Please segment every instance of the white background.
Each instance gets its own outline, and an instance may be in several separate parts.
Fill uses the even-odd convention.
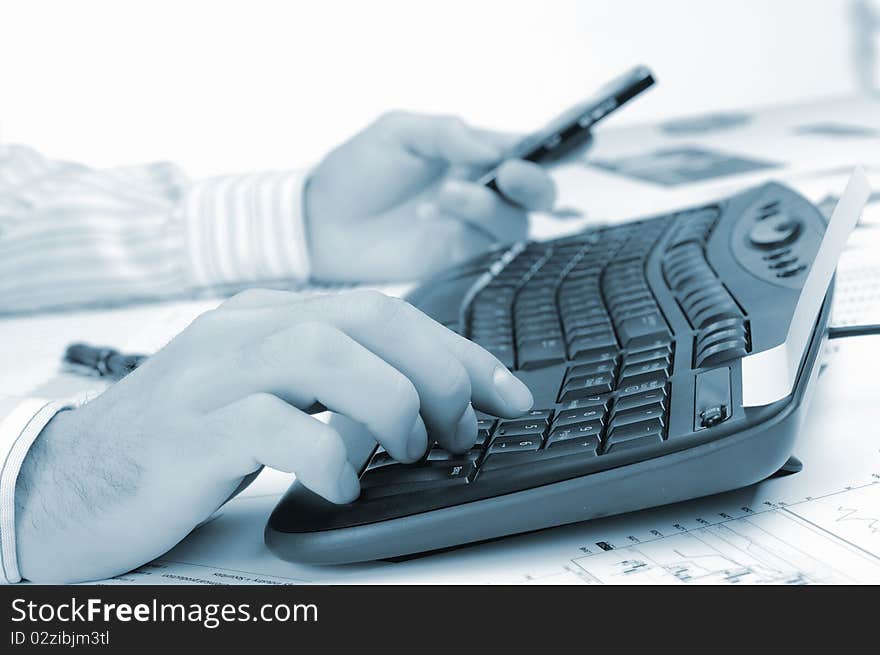
[[[877,30],[855,12],[859,0],[605,0],[507,0],[257,2],[0,1],[0,125],[3,140],[30,143],[50,155],[106,165],[161,159],[176,160],[194,175],[305,165],[388,107],[457,113],[479,123],[526,131],[633,63],[646,63],[654,69],[661,84],[611,120],[608,124],[740,106],[763,105],[864,91],[871,83],[863,73]]]

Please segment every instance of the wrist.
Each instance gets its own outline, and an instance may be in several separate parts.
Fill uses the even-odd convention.
[[[58,413],[47,423],[31,446],[22,464],[15,486],[15,529],[19,571],[23,579],[34,580],[61,579],[60,571],[53,571],[53,562],[60,561],[58,544],[62,543],[58,535],[62,523],[54,519],[64,512],[59,503],[68,502],[67,489],[62,490],[57,479],[59,442],[69,441],[72,433],[73,410],[65,410]]]

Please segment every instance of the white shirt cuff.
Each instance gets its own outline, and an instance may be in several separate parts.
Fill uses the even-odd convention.
[[[15,528],[15,490],[20,468],[32,444],[43,429],[58,412],[76,406],[78,402],[57,401],[35,398],[21,400],[0,422],[0,485],[0,581],[8,583],[18,583],[21,579],[18,567]]]
[[[183,215],[193,285],[200,286],[285,279],[306,280],[309,275],[309,262],[302,204],[307,175],[302,172],[278,172],[217,177],[196,183],[188,191],[183,203]]]

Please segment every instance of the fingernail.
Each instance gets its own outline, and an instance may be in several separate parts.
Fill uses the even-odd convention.
[[[469,404],[463,413],[457,424],[454,437],[454,443],[462,452],[474,445],[476,437],[476,416],[473,407]]]
[[[342,502],[353,502],[359,495],[360,487],[357,475],[350,463],[346,462],[340,475],[337,485]]]
[[[427,432],[423,421],[420,415],[417,415],[409,436],[407,443],[407,454],[410,461],[418,460],[425,453],[427,446]]]
[[[528,411],[532,406],[534,401],[531,393],[527,386],[518,379],[505,368],[500,366],[495,369],[493,376],[493,382],[498,393],[501,396],[502,400],[514,409],[522,413]]]

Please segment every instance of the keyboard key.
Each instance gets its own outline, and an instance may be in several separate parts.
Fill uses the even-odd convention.
[[[669,332],[664,319],[657,311],[645,315],[623,321],[618,327],[618,334],[621,344],[625,347],[633,346],[641,343],[650,342],[656,339],[669,336]]]
[[[556,441],[552,444],[548,443],[548,448],[550,452],[564,454],[594,456],[598,455],[601,442],[598,437],[580,437],[569,439]]]
[[[547,440],[547,448],[558,442],[587,437],[594,437],[600,440],[603,429],[603,424],[601,420],[594,420],[590,421],[563,425],[553,428]]]
[[[570,345],[569,350],[571,359],[576,360],[581,360],[596,361],[613,358],[617,356],[617,341],[613,334],[609,331],[600,336],[575,339]]]
[[[549,421],[542,419],[524,419],[507,421],[502,423],[500,428],[496,431],[496,436],[509,436],[521,434],[543,434],[549,425]]]
[[[575,366],[569,369],[566,378],[570,379],[578,377],[591,376],[605,373],[614,375],[616,368],[616,360],[612,359],[592,363]]]
[[[505,366],[510,369],[514,368],[514,352],[512,344],[486,344],[478,342],[480,345],[494,356]]]
[[[445,450],[435,445],[428,453],[426,460],[428,462],[432,462],[464,460],[474,462],[483,454],[482,448],[473,448],[462,454],[456,454]]]
[[[621,381],[620,385],[618,388],[622,396],[626,396],[656,389],[660,389],[664,388],[667,382],[667,376],[654,374],[656,377],[646,380],[635,382]]]
[[[566,442],[560,442],[558,446],[551,449],[543,449],[535,451],[527,451],[492,454],[486,458],[480,469],[480,480],[490,480],[493,476],[493,472],[519,466],[534,466],[550,460],[568,459],[582,456],[588,459],[596,456],[599,445],[598,440],[587,438],[582,439],[572,439]],[[505,471],[506,476],[511,474]]]
[[[495,438],[510,437],[516,436],[519,437],[536,437],[540,439],[546,431],[547,427],[547,423],[543,421],[530,421],[524,425],[517,419],[512,421],[502,421],[496,429],[494,434]]]
[[[522,327],[518,325],[516,329],[516,338],[517,344],[521,347],[524,342],[551,338],[556,339],[561,339],[562,335],[562,331],[557,320],[554,324],[547,323],[543,325],[526,325]]]
[[[594,407],[597,405],[604,405],[606,408],[610,402],[610,395],[602,395],[600,396],[590,396],[571,401],[565,404],[568,409],[589,408]]]
[[[654,403],[658,403],[662,404],[665,410],[667,402],[667,393],[665,388],[658,388],[652,390],[634,393],[619,397],[615,404],[615,411],[622,411],[640,407]]]
[[[496,419],[481,419],[483,418],[477,420],[477,429],[478,441],[484,441],[489,437],[490,437],[496,424]]]
[[[713,305],[695,314],[692,322],[696,328],[701,329],[714,322],[731,318],[738,318],[742,316],[740,309],[731,299],[726,302],[714,304]]]
[[[507,435],[524,430],[528,433],[541,429],[546,429],[550,422],[551,410],[536,409],[538,410],[532,410],[520,418],[502,421],[501,427]]]
[[[538,435],[531,437],[527,435],[517,435],[509,437],[502,437],[494,439],[488,450],[488,454],[530,451],[538,450],[541,446],[542,442],[542,437]]]
[[[518,345],[518,350],[517,357],[519,368],[524,369],[532,369],[539,368],[565,361],[565,352],[563,343],[561,338],[551,338],[549,339],[540,339],[527,341]]]
[[[607,410],[607,404],[603,403],[576,409],[565,410],[558,412],[552,424],[553,428],[575,424],[587,421],[593,421],[595,420],[604,421],[604,417]]]
[[[566,328],[567,334],[571,337],[577,337],[588,336],[593,332],[601,327],[610,327],[609,317],[607,313],[604,309],[598,308],[587,311],[563,311],[561,315],[562,321]]]
[[[445,462],[433,462],[415,466],[411,465],[395,464],[369,470],[361,477],[361,498],[366,499],[389,496],[404,493],[431,491],[466,484],[474,477],[476,468],[473,462],[464,460]]]
[[[668,365],[671,361],[671,351],[668,345],[641,351],[629,351],[624,358],[624,363],[626,366],[633,364],[644,362],[657,359],[665,359]]]
[[[614,381],[614,377],[612,374],[604,373],[594,376],[580,377],[570,378],[565,384],[561,393],[560,402],[569,402],[584,397],[593,396],[612,392]]]
[[[648,301],[655,305],[653,297],[649,291],[631,291],[623,294],[616,295],[614,302],[610,303],[610,310],[616,310],[624,305],[628,305],[632,303],[641,303]]]
[[[605,447],[606,453],[632,447],[662,444],[665,430],[663,423],[657,419],[649,420],[616,427],[609,431]]]
[[[376,452],[373,456],[367,468],[368,470],[397,463],[385,449]]]
[[[649,314],[656,313],[656,303],[652,302],[648,305],[644,305],[632,307],[625,307],[614,313],[614,320],[618,324],[633,318],[640,318]]]
[[[617,427],[652,419],[658,419],[663,424],[665,424],[665,403],[661,402],[655,402],[634,408],[615,411],[610,424],[610,430],[612,431]]]
[[[739,337],[735,339],[714,344],[703,349],[697,354],[696,363],[696,367],[711,366],[733,359],[747,356],[747,345],[743,337]]]
[[[523,416],[528,417],[534,419],[538,419],[543,420],[548,422],[552,414],[553,410],[551,409],[532,409]]]
[[[700,334],[697,341],[696,349],[698,353],[713,345],[726,341],[732,341],[742,338],[745,343],[746,331],[744,324],[738,326],[706,334]]]
[[[660,372],[667,376],[669,372],[668,365],[668,357],[664,357],[635,363],[629,363],[625,362],[621,377],[626,380],[638,379],[638,376]]]
[[[566,324],[566,342],[570,345],[577,339],[586,339],[613,334],[613,330],[609,319],[605,319],[589,325],[581,325],[575,326],[572,324]]]

